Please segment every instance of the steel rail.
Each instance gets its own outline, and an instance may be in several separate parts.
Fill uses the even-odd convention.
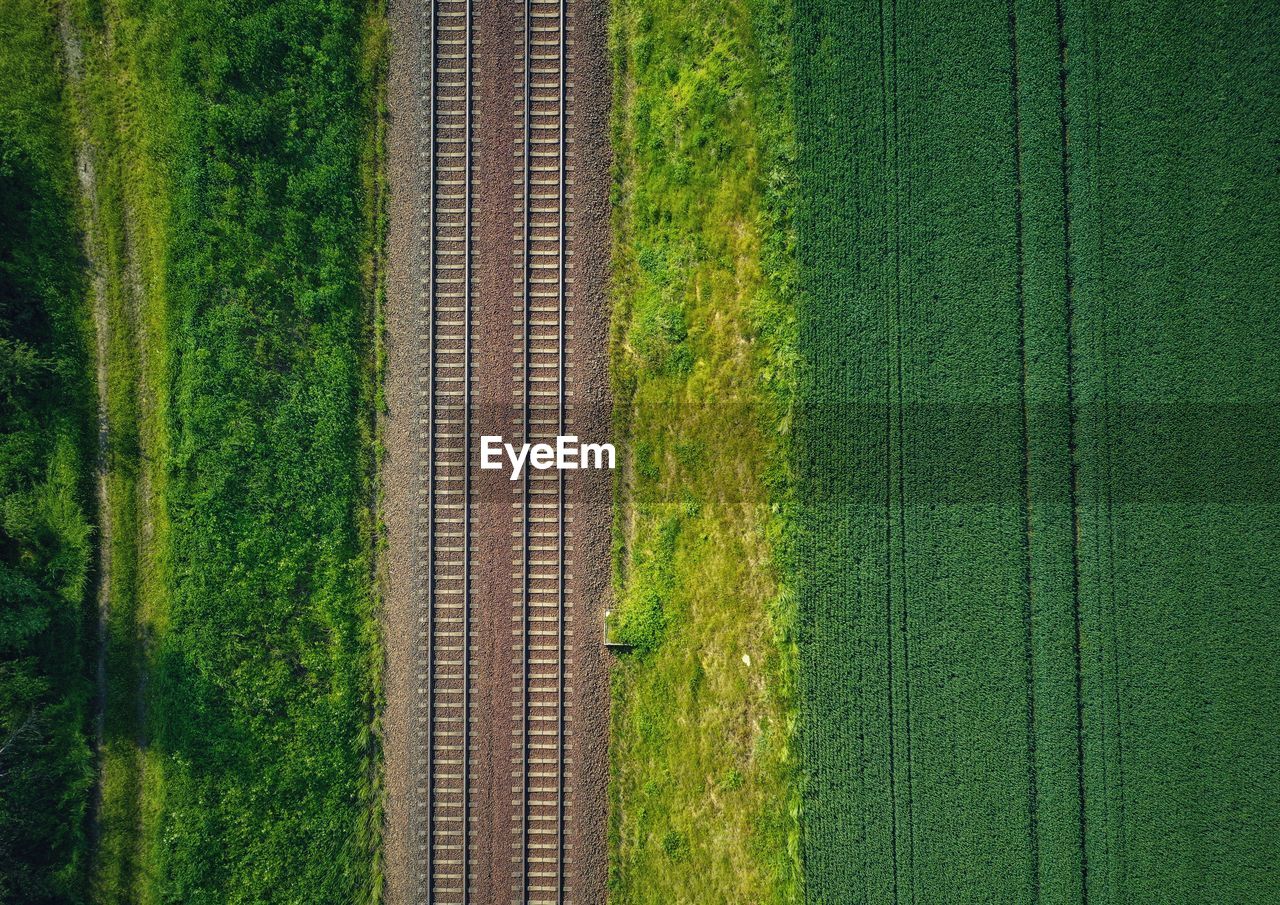
[[[473,56],[472,0],[431,0],[428,13],[428,85],[427,216],[426,331],[426,373],[418,378],[426,387],[427,429],[419,435],[425,442],[426,496],[425,545],[420,537],[414,554],[426,567],[424,630],[426,652],[425,687],[425,782],[419,793],[425,800],[419,902],[468,905],[470,900],[471,762],[471,535],[473,506],[471,472],[472,410],[472,157]],[[461,338],[458,334],[457,300],[461,300]],[[456,192],[458,170],[462,172],[461,193]],[[466,45],[460,58],[453,49],[459,44]]]
[[[530,174],[532,162],[531,115],[532,0],[524,0],[523,129],[523,155],[522,178],[523,188],[522,245],[523,361],[522,415],[523,442],[531,443],[531,368],[532,360],[530,323],[532,318],[531,275],[531,193]],[[530,684],[529,677],[530,599],[529,535],[530,515],[530,473],[527,468],[523,475],[521,529],[522,533],[521,632],[522,661],[521,672],[523,686],[521,690],[522,726],[521,735],[521,812],[520,816],[521,898],[526,898],[526,879],[528,875],[529,781]]]
[[[565,57],[567,0],[559,0],[559,22],[558,173],[559,177],[558,230],[558,434],[565,435],[566,393],[566,346],[565,290],[566,280],[566,206],[567,184],[566,151],[566,98],[567,70]],[[557,904],[564,905],[565,830],[564,800],[565,796],[565,669],[565,474],[561,469],[558,473],[558,559],[557,578],[558,582],[557,735]]]
[[[471,724],[470,685],[471,637],[471,377],[471,308],[472,261],[471,256],[472,165],[472,130],[473,66],[472,0],[466,0],[465,9],[464,196],[463,219],[464,224],[463,295],[464,323],[463,470],[463,547],[462,558],[463,580],[463,661],[462,820],[462,903],[468,905],[470,890],[470,756]]]
[[[426,635],[426,901],[434,901],[435,779],[435,592],[435,283],[435,185],[437,176],[435,153],[436,73],[435,0],[431,0],[430,25],[430,84],[429,167],[430,199],[426,224],[428,248],[428,298],[426,354],[428,358],[428,392],[426,396],[426,423],[428,427],[428,451],[426,455],[426,526]]]
[[[524,0],[521,45],[520,159],[519,288],[522,429],[525,442],[552,440],[543,433],[568,433],[568,158],[568,9],[566,0]],[[521,559],[519,564],[520,682],[520,754],[518,795],[519,887],[517,902],[563,904],[569,894],[567,878],[567,673],[568,607],[566,569],[568,565],[566,478],[558,471],[549,488],[526,468],[519,489]],[[534,385],[552,381],[555,390],[544,392]],[[539,369],[554,369],[556,377],[537,376]],[[553,547],[547,530],[552,524],[556,533]],[[554,325],[554,335],[541,331]],[[543,628],[554,620],[554,630]]]

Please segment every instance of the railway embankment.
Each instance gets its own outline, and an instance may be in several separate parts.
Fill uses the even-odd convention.
[[[586,103],[587,134],[576,123],[583,73],[590,84],[604,75],[602,10],[594,4],[533,0],[521,6],[456,1],[393,13],[391,275],[388,309],[388,407],[383,482],[388,530],[384,635],[387,639],[387,853],[389,901],[595,901],[605,881],[603,784],[605,685],[600,570],[607,570],[609,507],[607,479],[539,465],[512,475],[487,468],[483,437],[503,436],[520,449],[553,448],[571,436],[606,441],[604,235],[600,229],[607,198],[607,146],[598,99]]]

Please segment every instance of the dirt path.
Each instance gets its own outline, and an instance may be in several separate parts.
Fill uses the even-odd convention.
[[[87,214],[84,224],[83,249],[91,277],[92,308],[94,328],[98,437],[94,484],[96,500],[98,531],[96,548],[98,553],[96,598],[97,632],[95,659],[95,690],[92,715],[95,751],[102,751],[105,729],[107,674],[107,631],[112,572],[111,561],[113,530],[107,480],[110,437],[107,394],[107,376],[108,336],[106,275],[96,259],[96,225],[100,218],[93,150],[85,135],[78,133],[75,150],[77,175]],[[61,4],[59,15],[60,42],[69,86],[73,92],[78,89],[83,73],[83,57],[81,45],[66,4]],[[97,849],[101,831],[99,816],[102,802],[101,771],[95,771],[90,803],[88,830],[91,851]]]
[[[92,851],[99,852],[102,835],[106,724],[113,703],[108,700],[108,678],[114,668],[134,671],[132,737],[140,755],[147,748],[147,664],[151,641],[148,629],[150,614],[143,609],[148,596],[140,584],[119,586],[119,575],[133,574],[137,582],[153,572],[145,566],[154,559],[155,520],[153,491],[154,483],[156,400],[150,381],[152,335],[145,315],[146,291],[139,262],[137,224],[124,198],[119,199],[123,221],[121,285],[128,298],[124,310],[126,340],[137,358],[129,378],[136,406],[137,450],[113,449],[130,425],[112,427],[109,404],[112,349],[112,315],[108,257],[104,261],[100,185],[97,174],[100,149],[89,137],[87,112],[81,111],[75,146],[76,170],[83,203],[83,250],[91,281],[98,435],[94,480],[97,528],[95,691],[92,713],[94,745],[98,761],[91,798],[88,832]],[[59,34],[69,91],[78,102],[85,68],[82,40],[65,4],[59,15]],[[114,598],[119,606],[122,593],[133,611],[114,612],[114,618],[133,620],[134,642],[122,667],[110,648]],[[146,761],[139,756],[129,793],[137,798],[139,820],[143,819],[141,807]],[[135,515],[129,524],[120,524],[120,493],[132,494]],[[128,554],[134,562],[115,563],[116,542],[131,537],[134,543]],[[112,468],[133,478],[112,491]],[[111,54],[112,29],[108,23],[106,56]]]

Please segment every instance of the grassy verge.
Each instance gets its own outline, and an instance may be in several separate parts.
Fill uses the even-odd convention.
[[[366,901],[378,896],[379,758],[375,719],[379,692],[373,568],[376,527],[374,474],[382,208],[380,82],[385,45],[380,4],[317,9],[310,3],[284,2],[252,8],[215,2],[182,5],[122,0],[77,8],[87,58],[81,121],[102,162],[99,183],[102,256],[111,289],[110,411],[118,477],[110,492],[118,524],[108,669],[112,693],[104,771],[103,836],[95,878],[102,901],[258,901],[267,889],[279,901]]]
[[[384,452],[385,376],[386,372],[385,325],[389,184],[387,165],[389,30],[385,0],[369,0],[362,35],[360,75],[364,109],[371,112],[360,163],[364,224],[361,270],[366,301],[361,396],[361,410],[368,414],[360,421],[366,469],[363,495],[368,507],[361,513],[360,528],[364,544],[371,552],[370,594],[374,596],[374,610],[381,606],[379,573],[386,545],[382,519],[382,485],[378,478]],[[364,638],[370,654],[370,689],[371,717],[359,743],[363,752],[364,798],[369,803],[360,832],[372,856],[368,902],[381,903],[384,883],[381,837],[384,821],[384,783],[381,722],[385,701],[381,667],[385,660],[380,634],[372,625]]]
[[[793,712],[791,606],[777,565],[786,492],[785,471],[793,325],[788,306],[789,260],[782,204],[790,137],[786,87],[785,3],[679,3],[619,0],[614,3],[616,210],[613,364],[618,439],[627,447],[618,488],[614,638],[635,645],[614,670],[611,742],[611,897],[616,902],[726,901],[787,902],[799,900],[795,770],[791,746]]]
[[[0,879],[0,900],[46,903],[83,901],[87,842],[84,826],[93,766],[88,738],[91,689],[86,674],[88,591],[92,552],[90,463],[93,455],[90,362],[92,327],[88,317],[86,280],[80,266],[72,133],[57,51],[57,18],[49,3],[17,0],[0,7],[0,602]]]

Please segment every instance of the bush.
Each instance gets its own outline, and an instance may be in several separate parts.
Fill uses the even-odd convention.
[[[82,326],[86,290],[79,269],[65,110],[50,48],[57,46],[52,15],[44,5],[18,1],[0,9],[0,95],[19,108],[0,123],[0,900],[33,903],[80,901],[83,891],[85,843],[84,823],[91,773],[90,753],[85,731],[89,686],[85,676],[81,631],[91,554],[91,531],[85,511],[86,402],[91,399]]]

